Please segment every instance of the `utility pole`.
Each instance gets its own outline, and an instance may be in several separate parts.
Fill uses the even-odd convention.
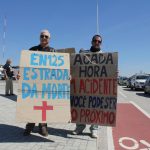
[[[98,0],[97,1],[97,16],[96,14],[97,18],[96,22],[97,26],[97,34],[99,34],[99,9]]]
[[[6,28],[7,24],[6,20],[6,16],[4,16],[4,20],[3,33],[2,46],[3,46],[2,51],[2,60],[1,64],[3,64],[4,60],[4,55],[6,47],[5,43],[6,45],[5,40],[6,42]]]

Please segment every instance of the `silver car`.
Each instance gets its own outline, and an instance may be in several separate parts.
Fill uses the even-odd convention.
[[[146,94],[150,94],[150,76],[149,76],[146,81],[145,83],[144,92]]]
[[[127,81],[128,78],[126,77],[119,77],[119,79],[118,84],[121,85],[126,85]]]
[[[145,74],[144,75],[140,74],[141,75],[135,75],[131,80],[131,87],[132,91],[134,88],[135,90],[140,89],[144,90],[144,86],[147,78],[150,76]]]

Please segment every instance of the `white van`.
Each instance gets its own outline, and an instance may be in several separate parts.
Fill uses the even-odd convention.
[[[150,75],[144,74],[137,74],[139,75],[135,75],[131,80],[131,90],[136,89],[134,90],[140,89],[144,90],[144,86],[146,81],[149,76]]]

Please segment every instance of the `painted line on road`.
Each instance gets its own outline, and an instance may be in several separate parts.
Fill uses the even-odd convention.
[[[120,95],[121,95],[126,98],[127,96],[126,95],[119,91]]]
[[[112,133],[112,127],[107,127],[107,136],[108,146],[108,150],[114,150],[114,143]]]
[[[150,115],[144,110],[135,103],[132,101],[129,102],[132,104],[138,109],[146,116],[150,119]]]

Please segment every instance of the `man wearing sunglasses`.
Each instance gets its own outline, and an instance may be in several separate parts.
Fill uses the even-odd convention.
[[[102,52],[101,50],[101,46],[100,48],[102,41],[102,37],[99,35],[94,35],[91,42],[92,46],[91,46],[90,50],[85,50],[81,49],[80,52],[81,53],[87,53],[94,52],[92,53],[98,52]],[[76,128],[73,132],[74,135],[82,134],[82,133],[86,126],[86,124],[76,124]],[[98,138],[98,125],[92,125],[90,126],[91,136],[93,138]]]
[[[94,35],[92,38],[91,44],[93,45],[91,46],[90,50],[85,50],[81,49],[80,52],[81,53],[95,52],[102,52],[101,49],[101,47],[100,47],[102,43],[102,37],[99,35]]]
[[[52,52],[55,52],[54,48],[50,47],[49,44],[50,38],[50,34],[48,30],[42,30],[40,36],[40,44],[37,46],[31,47],[30,50],[35,51]]]
[[[48,30],[42,30],[40,34],[40,44],[37,46],[32,47],[28,50],[35,51],[51,52],[55,52],[54,48],[50,47],[49,44],[50,38],[50,34]],[[48,136],[47,124],[45,123],[39,123],[39,133],[44,136]],[[26,126],[26,128],[24,132],[24,136],[26,136],[30,135],[31,131],[32,132],[35,125],[35,123],[27,123]]]

